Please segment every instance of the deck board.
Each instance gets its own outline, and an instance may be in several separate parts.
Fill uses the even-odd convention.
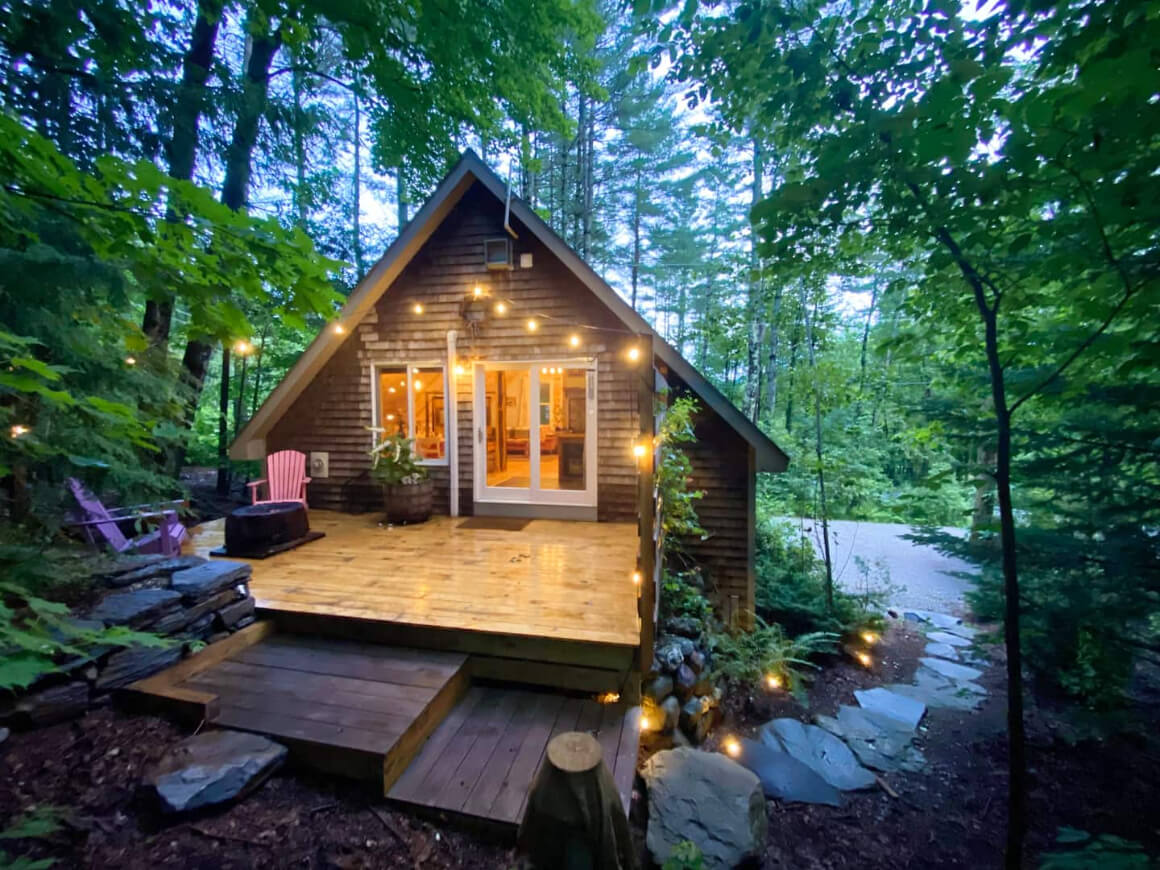
[[[260,609],[374,620],[431,628],[455,629],[626,646],[638,645],[637,591],[630,580],[636,565],[638,544],[635,524],[534,520],[521,531],[458,528],[460,519],[438,516],[413,527],[381,527],[377,516],[310,510],[311,528],[327,533],[325,538],[263,560],[254,560],[251,588]],[[224,520],[216,520],[194,528],[185,551],[202,555],[224,543]]]
[[[600,743],[627,812],[635,766],[639,720],[624,703],[602,705],[588,699],[568,698],[553,693],[476,686],[437,730],[387,795],[392,801],[472,816],[507,827],[518,826],[525,812],[528,792],[544,757],[549,740],[557,734],[571,730],[590,730]]]

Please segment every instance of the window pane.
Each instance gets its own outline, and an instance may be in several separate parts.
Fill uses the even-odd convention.
[[[415,450],[421,459],[437,460],[446,458],[445,422],[446,416],[443,367],[429,367],[412,369],[411,383],[413,394]]]
[[[407,415],[407,394],[405,368],[378,368],[379,412],[379,425],[384,431],[383,436],[409,435]]]
[[[550,398],[547,405],[547,417],[541,416],[543,422],[540,429],[540,488],[546,490],[584,490],[586,483],[586,453],[585,449],[587,410],[587,372],[583,369],[549,368],[540,373],[542,389],[548,387]]]

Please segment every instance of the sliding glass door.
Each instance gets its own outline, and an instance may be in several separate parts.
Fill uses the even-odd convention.
[[[565,361],[549,363],[477,363],[474,373],[475,500],[482,501],[588,506],[596,505],[596,408],[595,371],[589,361]]]

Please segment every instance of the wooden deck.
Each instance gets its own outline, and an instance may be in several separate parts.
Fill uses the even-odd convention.
[[[605,762],[611,770],[627,814],[638,750],[640,708],[618,703],[609,704],[552,693],[474,686],[431,736],[419,754],[386,795],[399,803],[485,820],[502,827],[519,825],[525,813],[529,789],[551,738],[560,733],[575,730],[593,732],[603,749]]]
[[[640,636],[636,589],[631,580],[639,550],[635,524],[534,520],[522,531],[459,529],[462,519],[437,516],[420,525],[401,527],[380,526],[378,514],[353,515],[311,509],[311,528],[327,533],[323,539],[253,563],[251,589],[259,608],[267,612],[326,616],[394,623],[398,625],[637,647]],[[224,543],[224,519],[194,528],[186,551],[204,555]]]

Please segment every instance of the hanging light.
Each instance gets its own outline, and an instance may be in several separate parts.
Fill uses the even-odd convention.
[[[534,319],[529,319],[526,324],[528,331],[532,332],[536,331],[538,327],[538,322]]]
[[[420,315],[424,313],[424,306],[420,303],[416,302],[413,307],[413,310],[416,315]]]

